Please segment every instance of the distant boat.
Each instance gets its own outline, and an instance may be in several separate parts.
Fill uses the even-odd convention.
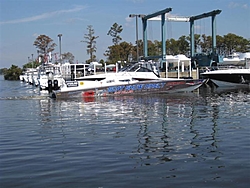
[[[242,53],[236,53],[238,52],[234,53],[224,58],[223,59],[223,63],[222,61],[221,65],[229,65],[240,66],[244,66],[247,58],[248,60],[250,57],[250,52]]]
[[[42,66],[40,66],[38,75],[39,85],[40,90],[47,90],[52,91],[52,89],[59,89],[61,86],[64,80],[61,74],[60,67],[59,65],[50,64],[46,64]]]
[[[33,68],[27,68],[27,70],[22,73],[19,77],[20,80],[27,83],[32,84],[33,84],[33,79],[32,75],[36,73],[37,71],[37,69]]]
[[[230,68],[232,69],[218,70],[217,70],[205,72],[201,74],[204,79],[209,79],[219,87],[240,87],[244,86],[245,87],[249,87],[250,85],[250,69],[246,69]]]

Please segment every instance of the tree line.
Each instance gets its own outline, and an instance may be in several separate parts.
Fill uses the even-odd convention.
[[[223,36],[217,35],[216,38],[216,47],[217,53],[224,56],[228,56],[234,52],[250,52],[250,40],[244,38],[240,36],[236,35],[232,33],[227,33],[229,34]],[[129,61],[136,61],[136,45],[129,43],[125,41],[115,45],[109,46],[106,54],[108,61],[115,62],[118,60]],[[183,35],[176,40],[174,38],[166,40],[166,55],[172,55],[183,54],[190,58],[190,36]],[[201,35],[196,34],[194,35],[195,41],[195,53],[203,53],[208,54],[212,52],[212,36],[206,36],[205,34]],[[161,55],[162,51],[162,42],[157,40],[152,41],[148,39],[147,43],[148,49],[148,56],[157,56]],[[139,40],[138,42],[139,56],[143,56],[143,41]]]
[[[121,32],[122,34],[123,28],[121,24],[114,23],[106,34],[112,37],[112,45],[107,48],[103,55],[107,57],[106,64],[115,63],[118,61],[124,61],[128,62],[133,61],[137,61],[136,50],[138,42],[139,56],[143,56],[143,40],[137,40],[134,45],[130,42],[122,41]],[[231,54],[234,52],[246,52],[250,51],[250,39],[246,39],[233,33],[229,33],[223,36],[217,35],[216,38],[216,48],[218,54],[226,56]],[[188,34],[187,36],[183,35],[176,40],[172,38],[167,40],[166,41],[166,51],[167,55],[172,55],[183,54],[189,57],[190,55],[190,37]],[[95,61],[102,62],[103,64],[104,60],[99,60],[96,56],[97,48],[96,44],[99,37],[95,35],[94,29],[92,25],[87,25],[87,32],[84,36],[84,40],[79,41],[86,43],[86,51],[90,58],[84,62],[89,63]],[[44,55],[53,52],[56,45],[48,36],[44,35],[39,35],[33,44],[37,48],[43,62],[45,62]],[[212,49],[212,37],[204,34],[200,35],[198,34],[194,34],[195,42],[195,53],[211,53]],[[148,47],[148,56],[157,56],[161,55],[161,50],[162,42],[157,40],[152,41],[148,39],[147,43]],[[74,61],[74,55],[70,52],[66,52],[68,53],[63,53],[61,59],[68,62],[73,63]],[[58,58],[56,62],[60,62]]]
[[[87,32],[84,36],[84,40],[79,41],[86,43],[86,51],[89,57],[84,63],[89,63],[95,61],[102,63],[113,64],[119,61],[127,61],[125,62],[137,61],[137,44],[139,51],[139,56],[143,56],[143,40],[137,40],[134,45],[130,42],[122,41],[121,32],[122,34],[123,28],[121,24],[114,23],[110,28],[106,35],[111,36],[113,45],[107,47],[107,49],[103,54],[107,59],[105,62],[103,59],[99,60],[96,56],[97,48],[96,44],[99,37],[95,35],[94,29],[92,25],[87,25]],[[37,48],[38,58],[23,65],[23,69],[27,68],[36,67],[43,63],[50,62],[53,58],[55,63],[64,62],[74,63],[74,56],[71,52],[61,53],[61,58],[59,53],[53,53],[55,49],[56,45],[50,37],[45,35],[39,35],[35,40],[33,44]],[[222,36],[218,35],[216,37],[216,48],[218,54],[226,56],[231,54],[234,52],[250,52],[250,39],[246,39],[241,36],[231,33],[227,34]],[[166,40],[166,55],[172,55],[183,54],[189,57],[190,55],[190,37],[188,34],[187,36],[183,35],[176,40],[172,38]],[[204,53],[209,54],[212,50],[212,37],[204,34],[200,35],[198,34],[194,34],[195,42],[195,53]],[[154,41],[148,40],[147,43],[149,56],[157,56],[161,55],[161,41],[155,40]],[[12,69],[16,71],[16,66],[12,65]]]

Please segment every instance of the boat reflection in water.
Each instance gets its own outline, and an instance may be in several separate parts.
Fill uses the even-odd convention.
[[[199,92],[157,95],[129,96],[95,97],[89,99],[83,98],[77,98],[65,100],[55,100],[48,98],[41,101],[41,116],[42,120],[40,133],[43,141],[49,144],[54,140],[56,147],[60,146],[55,153],[65,159],[76,160],[84,166],[84,170],[94,168],[93,177],[97,177],[104,181],[100,173],[104,174],[110,171],[109,176],[120,172],[123,176],[128,173],[134,177],[138,176],[143,178],[145,173],[158,179],[175,178],[184,179],[189,182],[195,173],[190,175],[190,169],[199,169],[200,177],[196,177],[194,181],[199,181],[201,185],[208,180],[225,180],[225,168],[234,168],[230,161],[232,156],[239,156],[236,151],[230,150],[235,147],[236,142],[230,142],[231,139],[237,140],[240,135],[233,133],[244,130],[244,122],[240,121],[244,115],[239,109],[239,105],[244,108],[244,104],[247,107],[245,91],[239,91],[221,92],[213,91],[209,88],[202,88]],[[69,158],[76,153],[73,159]]]
[[[189,160],[196,161],[203,160],[201,156],[203,152],[207,152],[208,146],[213,153],[210,154],[216,158],[220,156],[216,143],[216,119],[220,110],[215,106],[209,106],[200,108],[192,104],[202,97],[197,93],[186,93],[175,95],[171,94],[165,95],[129,96],[101,97],[96,97],[84,98],[76,100],[68,100],[49,102],[53,105],[61,104],[57,108],[62,120],[82,122],[80,126],[77,122],[77,126],[71,126],[67,125],[61,128],[64,129],[64,132],[70,129],[77,129],[81,135],[96,136],[103,139],[103,135],[107,135],[117,140],[119,144],[126,143],[126,152],[123,147],[119,148],[121,153],[125,152],[128,156],[136,162],[135,166],[155,165],[175,160]],[[197,153],[195,148],[199,148],[200,146],[204,151]],[[208,118],[212,121],[204,123],[203,120]],[[201,118],[197,120],[197,114],[203,114]],[[206,133],[202,133],[205,125]],[[127,150],[128,145],[131,146],[130,151]],[[209,111],[208,115],[202,111]],[[130,139],[128,140],[126,135],[129,135]],[[187,149],[187,153],[182,151]],[[206,149],[204,147],[205,143]]]

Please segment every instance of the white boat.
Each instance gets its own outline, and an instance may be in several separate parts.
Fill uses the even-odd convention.
[[[50,92],[54,89],[59,89],[62,85],[64,81],[64,80],[61,74],[60,67],[59,65],[49,64],[44,65],[46,66],[41,66],[39,70],[38,77],[40,90],[49,90]]]
[[[223,59],[223,63],[222,61],[221,65],[229,65],[240,66],[244,66],[246,62],[247,59],[250,59],[250,52],[242,53],[236,53],[238,52],[234,53],[224,58]]]
[[[29,76],[28,72],[25,72],[23,78],[24,82],[29,83]]]
[[[24,71],[19,77],[20,81],[25,82],[25,78],[26,76]]]
[[[35,73],[34,72],[38,71],[34,68],[27,68],[27,70],[22,73],[19,77],[20,80],[27,83],[32,84],[33,82],[33,77],[31,76]]]
[[[240,63],[241,65],[245,65],[248,69],[247,64],[247,62],[249,67],[250,57],[250,52],[245,52],[247,53],[240,53],[240,56],[239,57],[241,62]]]
[[[28,80],[29,84],[33,85],[37,84],[38,80],[37,81],[38,75],[38,70],[34,68],[33,68],[29,70],[28,75]]]
[[[132,66],[128,67],[122,71],[115,73],[111,73],[92,75],[79,78],[74,81],[69,81],[64,83],[60,89],[52,92],[51,96],[58,99],[62,98],[83,97],[88,97],[103,96],[140,94],[159,93],[187,92],[192,91],[200,87],[204,82],[204,80],[184,79],[160,78],[158,73],[153,71],[155,66],[151,63],[140,62]],[[153,69],[146,68],[151,66]]]
[[[208,79],[209,79],[219,87],[249,87],[250,85],[250,69],[246,69],[230,68],[232,69],[218,70],[217,70],[205,72],[201,74],[203,78]]]
[[[37,70],[33,72],[32,77],[32,84],[37,87],[38,86],[39,86],[38,72],[38,70]]]
[[[86,76],[87,74],[87,70],[89,66],[89,64],[81,64],[83,63],[76,64],[64,63],[60,65],[60,70],[61,74],[64,79],[64,80],[68,81],[66,80],[73,80],[77,78],[77,77]]]

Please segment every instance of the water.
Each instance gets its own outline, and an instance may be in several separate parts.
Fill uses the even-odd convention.
[[[46,93],[40,93],[38,89],[18,81],[4,81],[1,76],[0,84],[0,187],[109,187],[229,187],[250,187],[250,92],[241,90],[225,91],[212,91],[208,89],[201,89],[199,93],[151,96],[109,97],[90,99],[59,100],[50,99]]]

